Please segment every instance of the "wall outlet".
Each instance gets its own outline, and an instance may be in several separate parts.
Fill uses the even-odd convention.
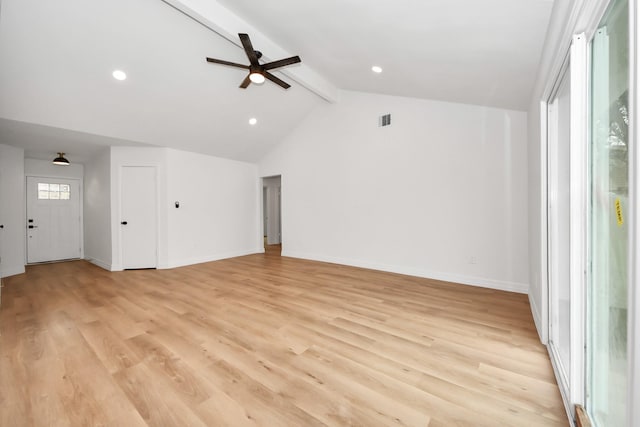
[[[469,259],[469,264],[477,264],[477,258],[475,256],[471,256]]]

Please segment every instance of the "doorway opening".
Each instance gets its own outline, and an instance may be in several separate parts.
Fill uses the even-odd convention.
[[[282,249],[282,232],[281,209],[281,175],[262,178],[262,195],[263,201],[262,205],[263,217],[263,230],[262,235],[264,243],[264,247],[266,255],[273,255],[280,256]]]

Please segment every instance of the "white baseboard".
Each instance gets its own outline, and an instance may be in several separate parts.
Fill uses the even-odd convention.
[[[25,266],[23,265],[15,265],[7,266],[3,265],[2,268],[2,274],[0,277],[7,277],[19,274],[21,274],[25,273]]]
[[[101,260],[96,259],[92,258],[85,258],[85,260],[95,265],[108,271],[115,271],[112,268],[111,264],[108,263]]]
[[[546,345],[547,343],[545,338],[546,334],[543,333],[542,324],[541,313],[536,304],[534,299],[531,296],[531,294],[528,294],[529,304],[530,302],[530,307],[534,321],[535,326],[539,336],[541,342]]]
[[[239,251],[228,252],[219,254],[214,254],[205,256],[180,259],[168,262],[166,266],[159,267],[159,268],[166,269],[174,268],[196,264],[208,262],[237,257],[259,253],[264,252],[264,248],[253,248],[255,249],[250,249]]]
[[[490,279],[486,278],[469,276],[439,272],[402,266],[383,264],[365,261],[309,254],[295,251],[290,251],[283,249],[282,256],[312,260],[346,265],[370,269],[389,272],[436,280],[456,283],[493,289],[526,294],[529,289],[528,284]]]

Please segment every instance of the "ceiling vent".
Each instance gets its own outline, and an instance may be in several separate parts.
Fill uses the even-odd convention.
[[[389,126],[391,123],[391,116],[390,114],[386,114],[379,117],[379,127]]]

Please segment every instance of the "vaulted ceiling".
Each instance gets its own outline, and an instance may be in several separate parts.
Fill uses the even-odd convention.
[[[247,0],[68,0],[58,1],[26,0],[1,0],[0,9],[0,143],[25,147],[28,157],[46,158],[58,151],[69,152],[69,159],[80,161],[100,145],[143,144],[165,146],[246,161],[257,161],[319,104],[338,101],[341,89],[460,102],[523,110],[528,105],[552,4],[551,0],[341,0],[259,2]],[[237,32],[249,32],[256,48],[271,60],[294,54],[301,55],[303,63],[275,73],[293,85],[286,91],[269,82],[243,90],[237,87],[246,74],[241,70],[205,62],[207,56],[243,63],[247,61],[237,39]],[[118,82],[110,75],[114,69],[123,69],[129,78]],[[372,64],[383,67],[381,75],[370,72]],[[247,124],[250,117],[258,118],[255,127]]]

